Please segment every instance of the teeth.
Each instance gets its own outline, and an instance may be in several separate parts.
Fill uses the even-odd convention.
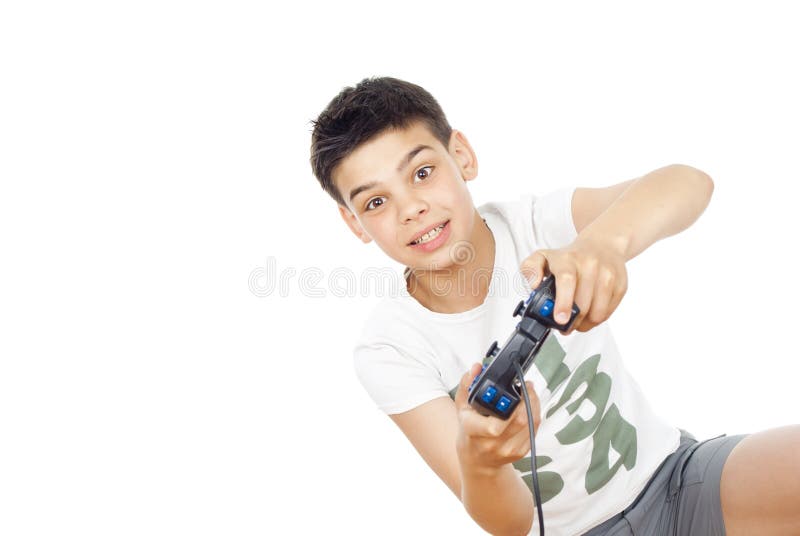
[[[441,225],[435,228],[428,232],[412,243],[415,244],[419,244],[428,242],[433,239],[437,236],[443,228],[445,224],[441,224]]]

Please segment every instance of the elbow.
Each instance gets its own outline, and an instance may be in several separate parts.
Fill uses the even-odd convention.
[[[696,181],[699,183],[698,188],[702,193],[706,201],[706,204],[710,200],[714,190],[714,183],[712,178],[706,173],[700,170],[695,168],[691,168],[693,172]]]
[[[706,173],[699,169],[683,164],[674,164],[667,167],[683,179],[691,190],[696,198],[703,203],[703,206],[707,206],[713,194],[714,188],[714,183],[711,177]]]

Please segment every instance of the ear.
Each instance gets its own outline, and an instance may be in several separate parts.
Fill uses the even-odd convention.
[[[466,137],[461,131],[453,130],[451,136],[448,151],[455,161],[459,168],[465,181],[471,180],[477,177],[478,171],[478,164],[476,155]]]
[[[342,205],[338,205],[340,215],[352,232],[365,244],[371,242],[372,238],[366,233],[354,214],[346,207]]]

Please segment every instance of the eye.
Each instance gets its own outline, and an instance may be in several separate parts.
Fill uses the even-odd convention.
[[[434,166],[426,166],[421,168],[416,171],[414,176],[415,182],[423,181],[430,177]]]
[[[381,206],[384,202],[384,198],[382,197],[377,197],[369,200],[366,205],[366,210],[373,210]]]

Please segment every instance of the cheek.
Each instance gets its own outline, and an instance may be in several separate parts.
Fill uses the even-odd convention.
[[[471,195],[465,183],[463,181],[456,185],[448,192],[449,196],[448,203],[453,207],[457,207],[462,216],[472,214],[473,206]]]
[[[364,229],[372,238],[381,242],[392,241],[396,238],[396,227],[391,224],[391,215],[387,214],[388,210],[378,218],[371,218],[367,221],[364,222]]]
[[[461,207],[465,199],[469,197],[466,185],[458,176],[450,175],[446,180],[438,181],[435,186],[435,197],[441,202],[452,208],[457,207]]]

